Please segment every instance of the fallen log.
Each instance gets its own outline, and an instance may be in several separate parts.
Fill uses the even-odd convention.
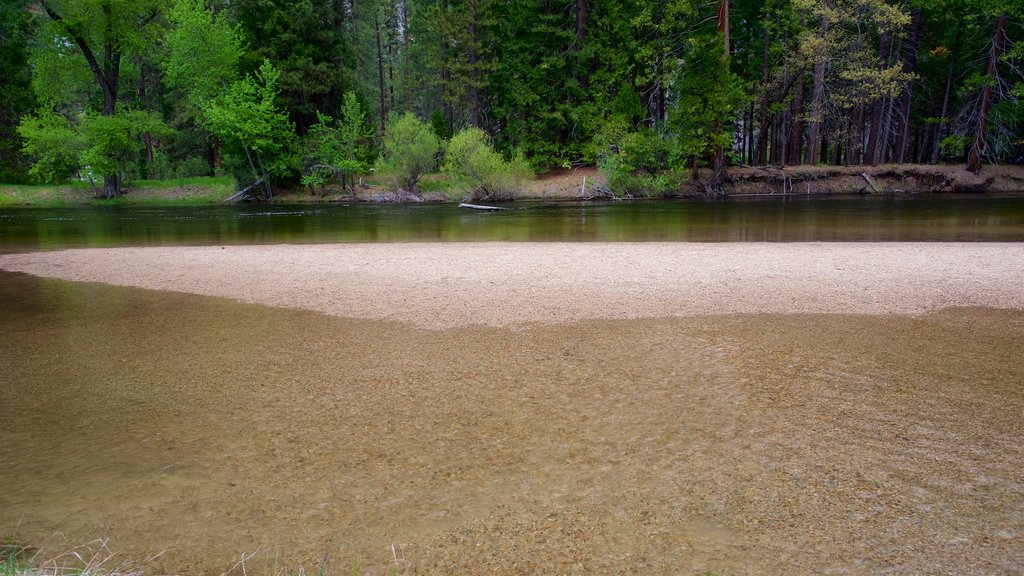
[[[237,192],[228,198],[223,201],[223,203],[228,203],[233,202],[249,194],[250,191],[259,186],[263,183],[264,179],[261,177],[256,181],[251,184],[245,188]]]
[[[467,208],[480,210],[491,211],[502,211],[511,210],[510,208],[491,206],[478,205],[466,203],[460,203],[458,206],[461,208]]]
[[[876,194],[882,193],[882,189],[877,185],[873,178],[864,172],[860,174],[867,183],[872,192]]]

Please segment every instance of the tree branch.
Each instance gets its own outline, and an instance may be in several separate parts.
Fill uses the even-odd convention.
[[[109,89],[105,78],[97,60],[94,54],[81,34],[71,29],[60,15],[55,12],[47,2],[43,0],[40,3],[47,15],[55,22],[59,24],[71,37],[73,41],[77,44],[87,61],[98,83],[103,87]]]

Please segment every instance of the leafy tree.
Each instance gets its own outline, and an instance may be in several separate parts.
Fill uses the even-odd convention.
[[[24,142],[23,153],[34,160],[28,173],[40,182],[65,182],[79,166],[79,158],[83,149],[80,134],[72,126],[68,118],[47,109],[40,109],[35,113],[24,118],[17,129]]]
[[[186,114],[200,117],[206,104],[230,87],[239,77],[239,66],[244,49],[240,31],[236,25],[206,7],[204,0],[178,0],[170,11],[169,18],[171,25],[165,37],[167,55],[162,64],[168,84],[184,93],[187,104]]]
[[[440,148],[440,141],[429,126],[409,111],[400,116],[393,116],[387,124],[386,131],[382,144],[382,154],[377,163],[379,171],[390,176],[396,187],[414,193],[418,191],[418,182],[423,175],[433,170],[437,162],[437,154]]]
[[[321,187],[329,181],[337,177],[354,193],[355,189],[355,175],[365,172],[368,168],[366,148],[366,143],[372,135],[366,121],[366,114],[353,91],[345,94],[342,118],[336,121],[326,114],[318,114],[319,122],[310,128],[305,137],[306,147],[302,184],[316,188]]]
[[[87,63],[95,84],[103,96],[99,114],[108,117],[115,116],[121,93],[123,64],[134,56],[143,54],[152,48],[160,31],[159,24],[164,3],[157,0],[42,0],[40,6],[53,24],[42,29],[49,37],[47,41],[57,44],[73,44]],[[104,196],[109,197],[120,195],[120,174],[112,172],[104,174]],[[117,164],[116,159],[110,157],[107,162],[100,162],[105,168]]]
[[[209,102],[204,108],[202,121],[204,125],[219,137],[241,148],[246,158],[251,179],[262,186],[265,199],[273,195],[270,183],[271,176],[285,176],[294,168],[295,138],[294,128],[286,114],[277,107],[276,103],[279,72],[267,60],[254,75],[250,75],[232,84],[224,94]]]
[[[445,147],[444,171],[460,189],[467,193],[472,200],[513,201],[518,193],[523,179],[530,176],[529,169],[522,155],[509,162],[494,150],[487,134],[478,128],[471,127],[463,130],[454,136]]]
[[[723,150],[731,147],[735,122],[747,99],[743,83],[728,67],[723,61],[722,38],[717,32],[693,38],[676,82],[672,85],[679,93],[678,103],[670,113],[670,125],[676,133],[676,151],[679,158],[688,160],[692,167],[694,179],[698,165],[706,159],[712,159]],[[722,166],[715,166],[715,173],[707,191],[713,193],[720,192]]]

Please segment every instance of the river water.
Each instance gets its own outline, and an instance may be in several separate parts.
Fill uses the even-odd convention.
[[[1024,197],[949,196],[749,198],[714,201],[666,201],[594,203],[559,202],[521,202],[502,212],[482,212],[444,204],[410,205],[259,205],[183,207],[141,207],[95,206],[68,208],[0,208],[0,251],[141,245],[429,241],[690,241],[713,242],[766,241],[1024,241]]]
[[[352,320],[213,298],[0,273],[0,537],[40,547],[45,559],[97,547],[96,538],[147,573],[243,573],[237,562],[246,554],[246,574],[314,573],[326,561],[328,574],[447,573],[855,574],[916,573],[1013,574],[1024,567],[1024,312],[956,308],[924,316],[755,315],[589,322],[515,330],[476,327],[431,331],[396,323]],[[73,246],[296,242],[481,240],[1024,240],[1024,203],[1017,199],[910,198],[791,201],[528,206],[520,211],[483,215],[445,206],[358,206],[28,210],[0,210],[0,250],[55,249]]]

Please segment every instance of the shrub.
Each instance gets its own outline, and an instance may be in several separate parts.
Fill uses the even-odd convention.
[[[607,178],[609,190],[616,196],[633,198],[672,195],[677,191],[676,180],[670,168],[669,144],[662,136],[650,129],[643,129],[639,131],[629,131],[623,123],[610,122],[595,138],[593,147],[598,152],[598,170]]]
[[[446,146],[444,169],[457,188],[465,192],[474,200],[513,200],[518,193],[523,179],[531,175],[529,165],[522,154],[517,154],[512,161],[506,161],[493,149],[489,137],[479,128],[468,128],[456,134]]]
[[[417,184],[420,178],[435,167],[437,153],[440,148],[440,141],[428,125],[420,120],[410,111],[401,116],[393,116],[389,119],[383,142],[382,153],[377,165],[378,170],[392,179],[396,188],[417,192]]]

